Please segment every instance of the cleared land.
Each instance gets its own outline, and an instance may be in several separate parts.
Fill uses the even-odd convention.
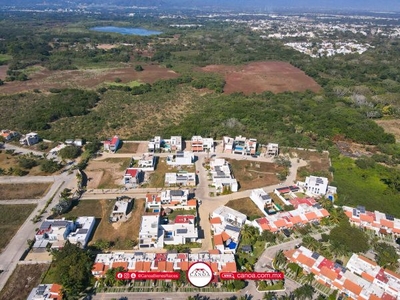
[[[0,299],[8,299],[23,300],[27,298],[32,289],[41,283],[41,277],[47,270],[50,266],[47,264],[33,264],[31,265],[18,265],[12,274],[4,287],[0,293]]]
[[[376,120],[375,122],[379,125],[384,128],[385,131],[394,135],[396,139],[397,142],[400,142],[400,120],[396,119],[392,120]]]
[[[316,151],[310,151],[291,149],[291,156],[297,157],[306,161],[308,166],[300,167],[298,170],[296,179],[301,181],[305,179],[305,177],[311,175],[327,177],[329,181],[332,181],[333,179],[329,170],[330,166],[329,161],[329,154],[326,152],[320,153]]]
[[[277,177],[276,174],[284,169],[273,163],[263,162],[259,162],[243,160],[226,159],[231,164],[231,168],[234,176],[238,181],[240,186],[240,190],[244,190],[264,187],[265,186],[277,184],[280,182]]]
[[[79,70],[53,71],[43,68],[39,68],[36,72],[29,75],[30,80],[22,82],[19,81],[9,82],[2,86],[0,94],[9,94],[35,90],[33,89],[46,90],[53,88],[95,88],[99,85],[105,82],[114,82],[118,77],[121,81],[121,83],[129,83],[133,81],[138,81],[144,83],[154,83],[156,80],[176,78],[180,75],[171,70],[157,65],[150,65],[142,64],[144,70],[140,72],[135,71],[133,66],[122,68],[89,69]]]
[[[194,165],[188,166],[183,166],[179,168],[170,166],[166,164],[165,159],[166,158],[160,158],[158,162],[156,168],[156,170],[150,174],[149,183],[148,187],[155,188],[159,188],[164,187],[165,179],[165,174],[168,173],[174,173],[180,171],[185,171],[193,173],[195,172],[195,167]]]
[[[137,152],[139,148],[140,143],[137,143],[123,142],[121,148],[116,152],[121,153],[137,153]]]
[[[122,185],[122,181],[125,170],[128,167],[131,160],[130,158],[110,158],[103,160],[91,160],[88,166],[85,171],[88,177],[88,189],[98,189],[120,188]]]
[[[53,184],[49,182],[43,183],[29,183],[7,184],[0,184],[0,189],[1,191],[0,196],[0,200],[28,199],[38,199],[43,197],[51,186]]]
[[[20,227],[25,221],[36,207],[36,204],[22,204],[18,205],[0,205],[0,217],[1,215],[0,222],[0,250],[4,249],[16,233]]]
[[[145,199],[135,199],[133,209],[127,222],[115,223],[109,223],[109,217],[115,203],[115,200],[103,200],[82,200],[68,213],[62,216],[65,217],[92,216],[96,217],[97,225],[92,239],[89,245],[99,240],[105,240],[113,243],[115,249],[133,249],[132,241],[136,242],[140,228],[141,218],[144,212]]]
[[[314,80],[299,69],[286,62],[266,61],[268,62],[256,62],[241,66],[211,65],[201,68],[202,71],[207,72],[213,72],[221,74],[225,77],[226,84],[224,88],[224,92],[230,94],[236,92],[243,92],[244,94],[259,93],[270,91],[274,93],[278,93],[288,91],[303,91],[310,90],[316,92],[320,91],[320,87]]]
[[[250,220],[255,220],[253,219],[264,217],[264,215],[259,209],[253,202],[250,198],[239,198],[241,199],[230,200],[225,206],[229,207],[238,211],[246,215]]]

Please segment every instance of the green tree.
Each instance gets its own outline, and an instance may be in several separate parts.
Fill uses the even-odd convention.
[[[304,300],[309,299],[313,299],[314,292],[314,288],[311,286],[307,284],[306,284],[302,286],[293,291],[293,295],[295,296],[295,299]]]
[[[75,146],[67,146],[59,151],[59,154],[62,159],[72,159],[76,158],[81,154],[81,150],[79,147]]]
[[[375,244],[374,249],[376,252],[376,256],[377,262],[381,267],[390,269],[395,271],[398,268],[398,264],[399,256],[396,251],[396,248],[393,246],[383,242]]]
[[[274,266],[278,268],[283,266],[287,261],[286,257],[283,252],[283,250],[280,250],[276,252],[274,259]]]
[[[93,263],[93,258],[91,252],[83,250],[77,245],[72,244],[67,241],[62,249],[52,251],[55,277],[54,276],[55,283],[61,284],[66,297],[73,299],[77,299],[81,292],[83,292],[90,284],[92,276],[91,270]]]
[[[339,225],[332,229],[329,236],[330,243],[337,243],[343,245],[346,251],[355,253],[366,252],[369,248],[369,242],[368,237],[361,229],[351,226],[347,220],[342,220]],[[353,241],[357,241],[356,243]]]
[[[259,233],[257,229],[255,227],[245,224],[241,231],[242,239],[243,240],[247,242],[245,243],[249,243],[254,244],[257,239],[259,235]]]
[[[319,249],[320,243],[314,238],[309,235],[306,235],[302,240],[302,245],[306,248],[310,249],[312,251],[318,251]]]
[[[44,172],[49,173],[53,173],[57,171],[62,167],[59,163],[54,160],[49,160],[45,159],[41,162],[40,167],[40,169]]]
[[[134,69],[136,70],[134,71],[140,72],[144,70],[142,66],[140,65],[136,65]]]
[[[261,235],[260,235],[258,239],[261,241],[269,242],[272,243],[276,241],[276,235],[273,233],[267,230],[264,230]]]

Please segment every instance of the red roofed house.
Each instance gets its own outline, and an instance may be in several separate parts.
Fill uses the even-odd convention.
[[[120,141],[118,136],[114,136],[111,140],[108,140],[104,141],[103,146],[104,144],[104,151],[116,152],[117,151],[120,144]]]
[[[124,184],[139,184],[141,180],[140,181],[142,171],[140,169],[134,168],[127,168],[124,175]]]

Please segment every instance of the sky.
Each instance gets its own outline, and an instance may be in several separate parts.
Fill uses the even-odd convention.
[[[400,12],[400,0],[13,0],[0,0],[0,9],[2,5],[14,5],[18,4],[29,5],[41,3],[54,4],[60,3],[67,4],[87,3],[102,4],[121,4],[125,6],[136,5],[142,6],[155,5],[155,6],[181,8],[200,8],[209,7],[225,9],[255,9],[263,11],[271,11],[283,9],[302,9],[313,10],[317,9],[354,10],[358,10],[362,11],[369,10],[386,12],[393,11]]]

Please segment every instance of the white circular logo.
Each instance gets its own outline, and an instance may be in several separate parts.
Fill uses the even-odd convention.
[[[190,266],[190,267],[187,272],[187,278],[190,283],[194,286],[199,288],[207,286],[212,280],[213,278],[213,272],[210,266],[207,264],[203,262],[197,262]]]
[[[136,277],[136,273],[131,273],[130,275],[131,279],[135,279]]]

